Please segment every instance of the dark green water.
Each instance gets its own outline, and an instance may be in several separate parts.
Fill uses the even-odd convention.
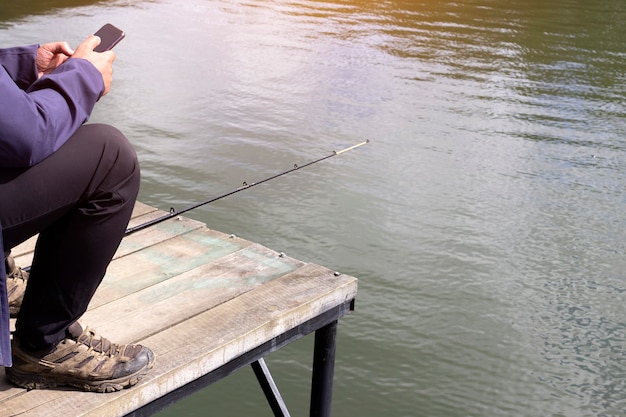
[[[141,200],[164,209],[180,208],[369,138],[368,146],[197,210],[192,216],[219,230],[238,235],[306,261],[318,263],[360,278],[356,312],[340,323],[333,409],[336,416],[626,416],[626,401],[626,154],[626,2],[621,0],[459,1],[358,1],[166,0],[162,1],[39,1],[3,6],[0,16],[0,45],[5,46],[65,39],[75,44],[107,20],[125,29],[128,37],[118,46],[113,91],[100,102],[92,120],[113,123],[125,132],[137,148],[143,168]],[[250,369],[245,369],[163,412],[161,416],[271,416]],[[266,358],[293,415],[307,415],[312,340],[306,338]]]

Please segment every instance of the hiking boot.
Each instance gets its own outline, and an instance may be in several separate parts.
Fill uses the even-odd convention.
[[[28,389],[50,388],[60,386],[72,386],[85,391],[102,392],[100,393],[118,391],[136,384],[144,377],[153,366],[154,356],[152,350],[140,345],[117,345],[98,335],[90,328],[83,329],[77,322],[68,329],[67,336],[50,351],[42,355],[22,349],[18,340],[13,339],[13,366],[5,369],[7,378],[15,385]]]
[[[14,319],[17,315],[21,306],[29,275],[30,274],[16,265],[14,259],[10,256],[8,256],[5,261],[6,273],[6,285],[8,298],[10,317]]]

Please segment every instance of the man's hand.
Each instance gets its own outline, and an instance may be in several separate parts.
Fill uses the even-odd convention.
[[[101,40],[98,36],[91,35],[82,43],[78,46],[72,56],[72,58],[79,58],[88,60],[99,70],[102,75],[105,88],[103,94],[104,96],[109,92],[112,79],[112,65],[115,60],[116,56],[113,51],[108,51],[99,53],[92,50],[99,45]]]
[[[36,65],[38,72],[38,76],[39,78],[49,73],[55,69],[71,56],[74,52],[66,42],[54,42],[41,45],[37,50],[36,61]]]

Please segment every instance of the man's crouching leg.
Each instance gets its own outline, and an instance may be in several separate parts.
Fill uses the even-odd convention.
[[[67,385],[90,391],[107,392],[118,390],[135,384],[153,367],[154,355],[149,349],[140,345],[123,345],[112,343],[88,328],[83,329],[76,321],[83,315],[124,235],[138,193],[140,180],[139,167],[134,149],[118,130],[108,125],[95,124],[84,126],[57,152],[28,171],[37,169],[36,179],[45,176],[48,187],[54,182],[59,195],[40,190],[51,199],[52,209],[33,221],[39,234],[27,286],[17,319],[13,347],[14,367],[5,369],[7,376],[13,383],[29,389]]]

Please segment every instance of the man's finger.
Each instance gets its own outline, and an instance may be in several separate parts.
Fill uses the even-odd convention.
[[[93,51],[101,42],[101,38],[95,35],[91,35],[85,40],[85,44]]]
[[[69,45],[67,42],[61,42],[58,48],[57,52],[69,56],[73,55],[74,51]]]

